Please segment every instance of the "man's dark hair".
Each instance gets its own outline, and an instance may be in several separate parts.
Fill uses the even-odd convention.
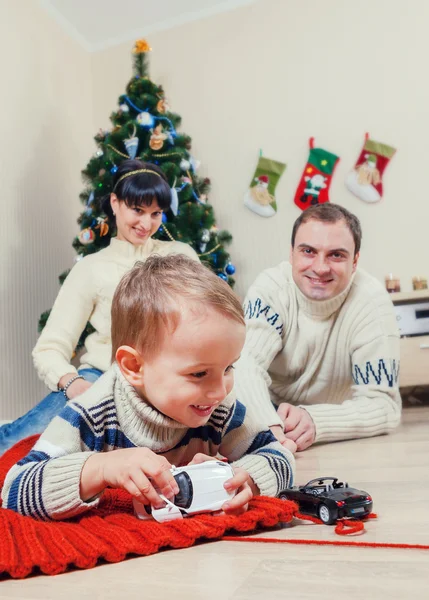
[[[353,214],[343,207],[339,205],[327,202],[319,205],[313,206],[302,212],[302,213],[294,223],[291,238],[291,245],[294,247],[296,235],[298,230],[301,225],[311,220],[329,223],[335,223],[339,221],[344,221],[351,233],[353,237],[355,245],[355,256],[359,252],[361,245],[362,232],[359,219]]]

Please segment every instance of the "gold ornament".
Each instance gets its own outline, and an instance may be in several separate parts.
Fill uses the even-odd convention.
[[[101,223],[99,227],[100,229],[100,236],[102,237],[106,235],[107,235],[108,231],[109,231],[109,227],[107,223],[103,222],[104,223]]]
[[[145,39],[141,39],[136,41],[133,49],[133,53],[136,54],[144,53],[152,51],[152,49],[148,43]]]
[[[159,113],[164,114],[169,110],[169,107],[165,98],[161,98],[158,102],[156,106],[156,109]]]
[[[107,223],[107,219],[104,219],[100,217],[96,220],[98,220],[98,224],[95,228],[100,230],[100,237],[106,236],[109,231],[109,227]]]
[[[163,134],[163,129],[162,125],[157,125],[153,131],[150,139],[149,144],[150,148],[155,151],[162,149],[164,142],[168,137],[164,132]]]

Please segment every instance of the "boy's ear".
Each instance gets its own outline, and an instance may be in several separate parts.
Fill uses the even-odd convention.
[[[141,386],[143,381],[143,359],[137,350],[129,346],[120,346],[116,352],[115,358],[124,376],[132,386]]]

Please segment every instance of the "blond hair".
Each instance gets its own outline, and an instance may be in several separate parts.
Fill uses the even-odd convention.
[[[112,363],[115,359],[117,349],[123,345],[133,347],[141,353],[154,355],[160,348],[166,332],[172,333],[178,326],[183,309],[183,300],[213,308],[226,317],[241,324],[245,324],[241,302],[225,281],[220,278],[202,264],[183,255],[178,254],[164,257],[152,255],[144,262],[138,262],[120,281],[113,298],[111,312]]]

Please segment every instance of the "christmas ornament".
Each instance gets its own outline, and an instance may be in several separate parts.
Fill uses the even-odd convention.
[[[204,253],[206,249],[207,245],[211,238],[210,234],[210,230],[204,229],[203,228],[201,236],[200,251],[202,253]]]
[[[190,157],[190,165],[193,171],[197,171],[200,165],[201,165],[201,161],[198,160],[193,157]]]
[[[153,115],[146,111],[143,111],[137,115],[136,120],[138,124],[144,127],[151,128],[152,128],[155,122]]]
[[[107,219],[102,217],[97,217],[97,220],[98,224],[95,228],[100,230],[100,237],[106,236],[109,231],[109,227],[107,223]]]
[[[97,149],[96,153],[95,151],[95,156],[99,158],[99,157],[103,156],[103,151],[101,149]]]
[[[178,195],[176,188],[173,186],[171,189],[171,201],[170,208],[175,217],[176,215],[177,217],[179,204]]]
[[[91,191],[87,201],[87,205],[85,210],[85,214],[88,215],[90,215],[92,211],[91,205],[93,201],[95,196],[93,191]]]
[[[230,262],[226,265],[226,266],[225,270],[228,275],[232,275],[234,274],[236,270],[234,265]]]
[[[345,183],[347,188],[356,196],[360,199],[369,203],[373,203],[379,201],[383,195],[382,178],[383,173],[387,165],[396,152],[396,149],[385,144],[369,139],[368,132],[365,136],[365,142],[363,148],[354,168],[348,175]]]
[[[226,274],[224,273],[218,273],[218,277],[222,279],[226,282],[227,282],[228,278]]]
[[[80,261],[84,256],[83,254],[78,254],[74,259],[74,260],[76,263]]]
[[[86,245],[87,245],[93,242],[95,238],[95,234],[93,230],[90,228],[85,228],[79,233],[78,238],[81,244]]]
[[[207,200],[207,195],[205,194],[201,194],[199,197],[199,201],[204,204],[206,204]]]
[[[99,176],[104,176],[106,172],[106,170],[104,169],[100,169],[99,172]]]
[[[135,158],[137,154],[139,142],[139,139],[135,136],[136,132],[136,129],[134,125],[133,130],[133,132],[130,138],[124,140],[124,144],[126,148],[128,154],[131,159]]]
[[[244,205],[257,214],[264,217],[272,217],[276,212],[277,206],[274,194],[277,184],[287,165],[264,157],[260,157],[258,163],[255,173],[249,188],[244,197]]]
[[[310,206],[324,203],[329,201],[328,194],[333,172],[339,160],[339,157],[321,148],[314,148],[314,138],[310,138],[309,143],[310,150],[308,160],[296,192],[294,201],[297,206],[303,210]]]
[[[188,171],[191,165],[190,161],[186,160],[188,159],[183,158],[180,163],[180,167],[184,172]],[[185,181],[185,178],[184,179]]]
[[[152,132],[152,134],[149,143],[150,148],[155,151],[159,151],[163,147],[164,143],[168,136],[163,132],[163,127],[159,123]]]
[[[165,213],[162,213],[162,223],[166,223],[168,221],[167,217]]]
[[[158,102],[156,106],[156,109],[159,113],[164,114],[169,111],[169,106],[165,98],[161,98]]]
[[[126,103],[122,103],[119,107],[120,109],[123,113],[127,113],[129,112],[129,108],[127,104]]]
[[[117,165],[113,165],[111,169],[110,168],[110,172],[113,174],[116,173],[118,169]]]
[[[152,51],[152,49],[148,43],[145,39],[140,39],[136,41],[133,49],[133,53],[136,54],[144,53]]]

